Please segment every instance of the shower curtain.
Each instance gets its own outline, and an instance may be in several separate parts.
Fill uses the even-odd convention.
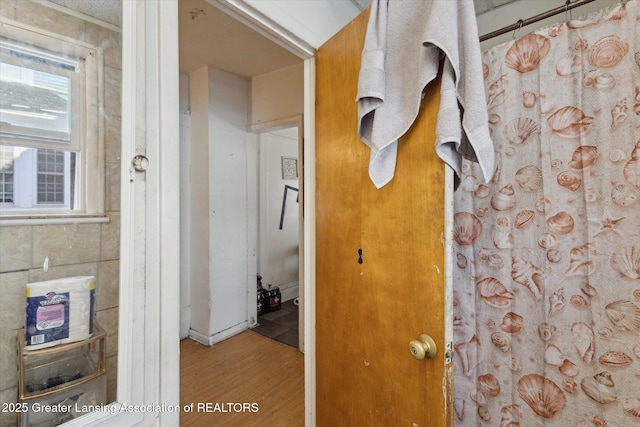
[[[498,164],[491,182],[485,185],[477,164],[465,161],[460,184],[454,195],[454,417],[456,426],[563,426],[640,426],[640,2],[633,0],[578,20],[569,20],[483,52],[484,74],[490,125]]]

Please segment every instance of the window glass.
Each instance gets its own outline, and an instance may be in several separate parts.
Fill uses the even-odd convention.
[[[14,209],[64,209],[73,210],[77,208],[75,204],[76,199],[77,175],[78,153],[64,150],[47,149],[24,147],[0,146],[0,204],[5,210]]]
[[[95,52],[89,48],[77,49],[67,42],[51,39],[46,42],[46,48],[32,42],[20,43],[19,39],[0,38],[0,148],[0,213],[8,215],[20,215],[22,211],[34,211],[59,213],[66,211],[78,213],[95,212],[96,202],[92,200],[91,205],[87,204],[87,192],[100,187],[101,179],[91,181],[95,175],[100,177],[99,171],[90,174],[81,162],[95,158],[99,151],[96,99],[97,78]],[[56,42],[60,51],[75,53],[72,55],[51,53]]]
[[[0,146],[0,204],[5,203],[13,203],[14,187],[13,185],[14,181],[14,174],[13,147]]]
[[[65,204],[65,200],[69,193],[66,183],[69,173],[69,157],[66,152],[60,150],[44,149],[38,149],[37,158],[37,204]]]
[[[69,142],[71,138],[71,78],[76,71],[76,65],[62,59],[52,59],[50,55],[21,50],[6,43],[0,43],[0,113],[1,133],[13,136],[39,138],[60,142]]]

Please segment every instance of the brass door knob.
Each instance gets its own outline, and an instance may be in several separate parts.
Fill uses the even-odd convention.
[[[435,358],[437,351],[435,342],[428,334],[422,334],[418,336],[418,340],[414,340],[410,341],[409,345],[409,349],[413,357],[418,360],[422,360],[426,358],[431,359]]]

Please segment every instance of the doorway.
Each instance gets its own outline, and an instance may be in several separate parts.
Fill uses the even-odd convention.
[[[206,345],[214,345],[258,324],[256,297],[257,275],[262,274],[272,284],[281,288],[283,299],[292,301],[298,297],[302,288],[301,223],[293,214],[301,212],[300,180],[283,176],[285,166],[302,159],[300,147],[304,98],[303,60],[257,33],[204,0],[179,1],[179,14],[181,154],[181,320],[181,339],[190,338]],[[276,174],[272,186],[259,176],[261,153],[268,153],[273,163],[262,167]],[[271,146],[290,145],[286,153],[272,152]],[[274,244],[286,233],[290,240],[276,248]],[[261,214],[260,208],[268,205],[275,213]],[[274,220],[277,228],[268,232],[260,225],[272,228]]]
[[[300,147],[299,137],[300,129],[297,122],[281,126],[269,127],[258,134],[258,237],[257,268],[259,279],[257,324],[252,330],[265,336],[295,347],[300,348],[301,337],[300,330],[299,302],[302,264],[299,256],[302,232],[300,228],[300,185],[298,164]]]

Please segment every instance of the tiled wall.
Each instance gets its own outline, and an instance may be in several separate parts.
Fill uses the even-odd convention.
[[[477,15],[478,14],[486,12],[500,6],[517,1],[515,0],[474,0],[475,11]]]
[[[105,142],[105,210],[110,222],[99,224],[78,224],[23,226],[0,226],[0,403],[18,401],[17,377],[16,337],[18,332],[24,325],[25,285],[30,282],[80,275],[96,275],[96,319],[107,332],[107,368],[109,401],[115,400],[116,389],[119,275],[120,193],[120,147],[121,33],[28,0],[1,0],[0,5],[0,16],[104,48],[104,102],[103,111]],[[0,427],[12,426],[15,422],[14,414],[0,413]],[[48,273],[43,270],[45,256],[49,259]]]

